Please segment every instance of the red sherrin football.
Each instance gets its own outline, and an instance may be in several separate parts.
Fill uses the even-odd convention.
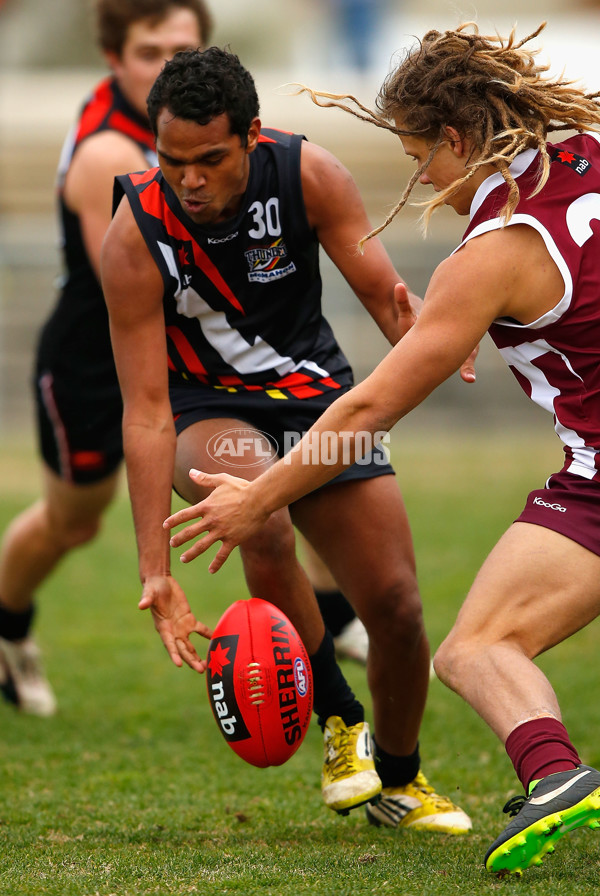
[[[229,607],[218,622],[208,649],[206,674],[208,694],[218,727],[232,749],[246,762],[261,768],[283,764],[295,753],[305,736],[311,717],[313,701],[312,673],[308,656],[299,635],[286,615],[269,602],[256,598],[236,601]]]

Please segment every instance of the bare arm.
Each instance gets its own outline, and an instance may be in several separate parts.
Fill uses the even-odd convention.
[[[301,170],[304,199],[309,223],[315,230],[321,245],[391,344],[395,344],[414,322],[422,304],[420,299],[411,292],[395,269],[380,240],[376,238],[368,241],[363,254],[359,253],[357,246],[361,238],[372,229],[355,182],[345,167],[332,155],[320,146],[305,142],[302,146]],[[399,313],[393,290],[398,283],[406,287],[407,303],[403,310],[407,318],[412,308],[412,317],[405,322],[405,327],[399,332]]]
[[[102,284],[109,312],[113,349],[124,403],[123,432],[125,458],[138,548],[139,570],[143,591],[140,608],[151,608],[157,628],[174,663],[180,666],[183,660],[200,672],[205,669],[188,637],[193,630],[209,638],[209,630],[194,619],[182,590],[170,575],[170,548],[161,522],[170,511],[176,440],[168,392],[166,339],[162,300],[163,292],[162,278],[135,223],[129,203],[124,198],[107,233],[102,252]]]
[[[175,547],[207,531],[180,559],[191,560],[219,539],[223,543],[210,569],[218,570],[236,544],[255,531],[276,508],[289,504],[333,478],[356,458],[353,452],[343,451],[342,434],[386,432],[456,370],[496,318],[507,315],[528,324],[557,302],[562,293],[562,282],[539,237],[531,228],[516,226],[477,238],[437,267],[426,294],[423,310],[415,325],[364,382],[334,402],[293,450],[252,484],[224,475],[211,476],[195,471],[190,472],[196,482],[215,489],[208,499],[169,518],[164,525],[171,527],[200,517],[199,521],[173,536],[171,542]],[[316,463],[314,454],[306,449],[324,434],[338,433],[336,464]]]
[[[79,216],[85,249],[96,276],[100,279],[100,258],[102,243],[112,218],[112,198],[114,177],[131,171],[142,170],[148,167],[145,157],[137,145],[128,137],[113,131],[104,131],[87,138],[76,151],[66,176],[64,188],[64,199],[68,208]]]

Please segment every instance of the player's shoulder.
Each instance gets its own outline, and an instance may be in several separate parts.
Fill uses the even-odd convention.
[[[76,152],[71,163],[71,167],[80,167],[92,170],[106,170],[117,173],[148,167],[141,149],[131,138],[124,134],[113,130],[103,130],[89,136],[81,143]]]
[[[66,173],[63,188],[63,198],[73,212],[80,214],[87,208],[105,205],[108,197],[108,208],[110,208],[110,198],[114,177],[121,174],[146,168],[147,164],[139,147],[128,138],[115,132],[104,131],[91,136],[82,144],[73,158]]]
[[[600,131],[584,131],[573,134],[563,139],[558,144],[549,144],[550,147],[560,149],[565,147],[574,151],[583,151],[587,150],[596,156],[600,155]]]
[[[301,150],[301,172],[303,185],[311,181],[320,189],[328,184],[329,191],[335,191],[337,187],[344,188],[354,182],[351,173],[341,161],[332,153],[321,145],[304,141]]]
[[[471,238],[465,240],[444,262],[446,268],[459,264],[467,257],[479,260],[486,268],[499,269],[514,265],[518,266],[529,261],[534,254],[546,253],[545,244],[537,229],[528,220],[513,219],[505,225],[497,219],[492,220],[493,226],[473,234]]]
[[[263,126],[261,129],[258,146],[265,148],[273,147],[300,150],[302,168],[306,170],[335,168],[339,170],[346,170],[340,161],[331,152],[320,145],[309,141],[304,134],[289,131],[276,128]]]
[[[279,146],[287,147],[300,140],[304,139],[303,135],[283,129],[269,126],[261,126],[260,134],[258,141],[259,145],[268,146],[278,145]]]
[[[302,146],[300,171],[303,195],[309,221],[313,226],[331,216],[335,217],[346,209],[353,207],[360,202],[357,186],[350,172],[337,157],[320,145],[304,142]]]

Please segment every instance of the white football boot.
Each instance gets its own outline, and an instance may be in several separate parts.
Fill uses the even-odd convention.
[[[39,649],[31,636],[19,641],[9,641],[0,637],[0,689],[7,700],[15,704],[23,713],[45,717],[51,716],[56,712],[57,706],[55,695],[43,671]]]

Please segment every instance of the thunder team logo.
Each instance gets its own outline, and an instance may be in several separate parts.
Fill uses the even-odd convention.
[[[288,256],[287,249],[281,237],[268,246],[253,247],[244,253],[249,267],[248,278],[250,282],[267,282],[284,277],[294,272],[296,268],[293,262],[286,263]]]

